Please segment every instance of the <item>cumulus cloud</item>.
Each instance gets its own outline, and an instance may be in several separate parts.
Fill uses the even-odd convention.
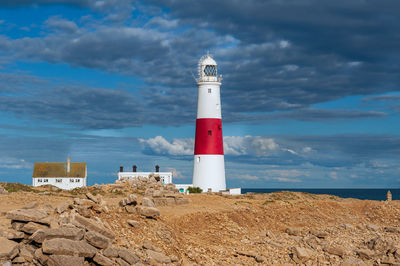
[[[147,139],[139,138],[139,142],[143,144],[144,150],[150,152],[157,154],[164,155],[173,155],[177,156],[186,155],[193,155],[193,151],[194,143],[193,139],[174,139],[170,142],[161,136],[157,136],[153,138]]]

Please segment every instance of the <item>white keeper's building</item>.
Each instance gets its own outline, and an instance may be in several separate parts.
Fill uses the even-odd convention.
[[[123,166],[121,166],[117,176],[118,176],[118,180],[129,178],[136,178],[140,177],[149,178],[150,175],[157,176],[159,176],[162,183],[163,184],[171,184],[173,176],[172,172],[159,172],[159,166],[157,165],[154,172],[138,172],[136,171],[137,167],[133,166],[132,170],[134,171],[130,172],[124,172],[124,170]]]
[[[33,186],[52,185],[57,187],[61,189],[70,190],[75,188],[87,186],[87,164],[82,162],[72,163],[69,156],[67,162],[39,162],[34,164],[33,175]]]

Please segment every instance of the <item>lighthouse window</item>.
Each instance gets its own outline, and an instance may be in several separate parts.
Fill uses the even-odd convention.
[[[206,65],[204,69],[204,72],[206,76],[214,76],[218,75],[216,73],[216,66],[212,65]]]
[[[210,92],[212,91],[210,87],[208,90],[208,93],[212,93]]]
[[[208,130],[208,135],[211,136],[212,134],[212,130]]]

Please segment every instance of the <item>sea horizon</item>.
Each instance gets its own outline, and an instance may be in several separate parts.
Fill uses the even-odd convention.
[[[387,191],[391,191],[392,196],[392,200],[400,200],[400,188],[242,188],[241,191],[243,195],[249,192],[254,193],[269,193],[283,191],[303,192],[307,193],[316,194],[324,194],[337,196],[343,198],[351,198],[363,200],[386,200]]]

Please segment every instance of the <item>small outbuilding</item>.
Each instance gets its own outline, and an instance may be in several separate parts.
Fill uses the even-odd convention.
[[[39,162],[34,164],[33,175],[33,186],[52,185],[57,187],[61,189],[69,190],[80,187],[85,187],[87,184],[87,164],[82,162],[78,162],[72,163],[69,156],[67,162]]]

